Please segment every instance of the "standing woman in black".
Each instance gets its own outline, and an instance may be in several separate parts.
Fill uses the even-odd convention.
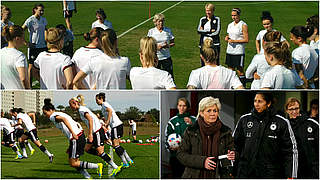
[[[209,3],[205,5],[205,8],[206,16],[200,18],[200,20],[197,31],[200,35],[200,38],[199,47],[202,47],[203,43],[205,38],[210,38],[214,41],[213,42],[212,48],[216,50],[218,59],[217,60],[217,65],[219,65],[220,49],[220,38],[219,36],[221,27],[220,18],[216,16],[214,16],[215,7],[213,4]],[[200,58],[201,66],[204,66],[203,60],[202,62]]]

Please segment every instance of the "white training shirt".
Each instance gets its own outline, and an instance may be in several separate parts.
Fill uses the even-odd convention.
[[[129,121],[129,123],[133,131],[136,131],[136,122],[132,121]]]
[[[8,119],[6,118],[0,118],[0,123],[1,129],[5,129],[3,130],[7,133],[5,134],[9,134],[15,131],[14,130],[14,129],[11,125]]]
[[[100,27],[105,30],[108,29],[113,29],[112,23],[110,21],[106,20],[105,19],[103,24],[99,22],[101,21],[97,20],[96,21],[92,23],[92,29],[96,27]]]
[[[41,89],[51,89],[49,90],[65,89],[66,85],[66,79],[64,74],[64,70],[72,65],[72,62],[69,56],[63,54],[59,52],[41,52],[38,56],[36,60],[34,62],[34,67],[40,69],[40,83]]]
[[[280,89],[295,89],[297,85],[298,86],[302,85],[303,83],[299,76],[292,71],[286,68],[285,66],[281,65],[276,65],[272,67],[265,73],[263,80],[262,78],[261,88]]]
[[[14,125],[18,123],[18,121],[14,116],[10,117],[13,119],[9,120],[9,121],[12,127],[13,125],[15,130],[16,129],[22,129],[24,128],[20,125],[15,126]]]
[[[264,52],[264,50],[262,44],[264,35],[268,32],[267,31],[265,28],[264,30],[262,30],[257,34],[256,39],[257,40],[261,41],[260,42],[260,54],[263,54]],[[282,42],[286,40],[283,35],[281,35],[280,40],[280,42]],[[272,29],[272,31],[276,31],[278,30]]]
[[[247,26],[247,25],[244,21],[240,20],[236,25],[235,22],[233,22],[228,25],[227,32],[229,36],[230,39],[235,40],[240,40],[244,39],[244,36],[242,31],[242,27],[243,25]],[[227,47],[227,51],[226,51],[228,54],[235,55],[245,54],[245,43],[228,43]]]
[[[103,54],[103,51],[102,51],[98,48],[85,47],[81,47],[77,50],[76,50],[73,56],[71,61],[74,63],[76,72],[79,72],[81,68],[83,68],[90,60],[91,59],[95,57]],[[91,75],[87,75],[83,81],[83,83],[87,89],[91,89],[94,87],[95,83],[95,79],[92,73]]]
[[[315,50],[317,53],[319,57],[319,52],[320,46],[319,41],[320,43],[319,39],[318,41],[311,40],[310,43],[310,47],[314,49],[315,49]]]
[[[315,50],[310,47],[311,46],[307,44],[303,44],[297,48],[293,50],[292,55],[293,60],[293,64],[302,64],[303,66],[304,74],[305,76],[308,80],[313,77],[314,74],[319,62],[318,55]]]
[[[254,79],[251,85],[251,89],[260,89],[261,85],[261,84],[263,77],[270,67],[270,66],[267,62],[265,58],[265,55],[260,53],[261,54],[256,54],[253,58],[251,62],[246,71],[246,77],[247,79],[251,79],[254,77],[254,73],[257,72],[257,73],[260,77],[260,79]]]
[[[157,44],[164,44],[166,41],[168,45],[169,43],[170,45],[170,41],[174,39],[174,37],[170,28],[164,27],[163,28],[162,32],[159,31],[157,27],[151,28],[148,32],[147,36],[149,37],[153,37],[156,41]],[[171,57],[169,48],[163,48],[157,51],[157,56],[159,61],[167,59],[170,57]]]
[[[189,77],[189,80],[187,86],[192,85],[190,86],[194,86],[198,89],[231,89],[231,88],[235,89],[242,85],[242,84],[239,79],[235,72],[229,69],[222,66],[218,66],[214,67],[207,65],[205,66],[192,71]]]
[[[29,117],[30,116],[24,113],[18,113],[17,116],[18,121],[20,119],[21,119],[25,126],[27,131],[29,132],[30,131],[36,129],[35,125],[33,124],[32,119]]]
[[[97,116],[93,113],[92,114],[91,110],[84,106],[80,106],[78,111],[79,111],[80,116],[81,120],[85,122],[89,130],[89,120],[85,117],[85,113],[88,113],[91,117],[93,121],[92,133],[94,133],[101,129],[102,125],[101,127],[100,121]]]
[[[14,23],[10,21],[7,22],[9,23],[6,23],[1,20],[1,31],[3,31],[3,29],[7,24],[9,27],[14,25]]]
[[[82,68],[81,69],[85,74],[90,75],[88,74],[93,74],[94,80],[96,83],[96,89],[126,89],[126,76],[129,76],[131,65],[129,59],[126,57],[111,57],[105,54],[102,54],[98,56],[93,58]]]
[[[72,134],[67,127],[63,122],[57,122],[55,118],[56,116],[60,116],[66,118],[66,119],[69,123],[73,132],[78,135],[78,134],[82,132],[83,129],[82,129],[81,125],[72,119],[72,117],[65,113],[61,112],[54,112],[50,117],[50,121],[52,121],[57,128],[61,130],[66,137],[70,140],[73,138]]]
[[[46,18],[45,18],[41,16],[39,20],[33,15],[29,17],[24,23],[25,26],[28,27],[29,37],[29,42],[34,43],[36,48],[44,48],[46,47],[45,34],[45,30],[47,23],[48,25]]]
[[[138,89],[168,89],[176,87],[173,80],[171,75],[166,71],[158,69],[154,67],[147,68],[137,67],[133,67],[130,72],[130,79],[133,90]]]
[[[66,8],[63,2],[63,10],[75,10],[75,7],[74,0],[66,0],[67,7],[66,5]]]
[[[24,67],[27,74],[27,66],[28,68],[26,56],[20,51],[14,48],[11,48],[5,47],[0,50],[1,58],[1,89],[23,89],[23,86],[20,80],[19,73],[18,74],[17,68]]]
[[[101,106],[102,106],[101,110],[103,115],[107,121],[108,115],[108,111],[107,113],[106,108],[108,108],[112,110],[112,116],[110,120],[109,124],[111,128],[114,128],[124,123],[120,120],[115,111],[112,107],[108,102],[103,102]]]

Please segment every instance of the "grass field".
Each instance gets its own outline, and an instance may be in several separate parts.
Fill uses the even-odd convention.
[[[246,51],[245,70],[256,53],[255,44],[255,38],[258,32],[263,28],[260,20],[261,12],[265,10],[270,11],[274,19],[274,28],[282,32],[286,38],[291,44],[291,51],[296,47],[289,40],[289,33],[292,27],[296,25],[305,25],[306,18],[318,13],[318,2],[281,2],[277,1],[257,2],[239,2],[241,1],[232,2],[214,1],[216,8],[215,15],[221,17],[221,31],[220,35],[221,45],[221,53],[220,62],[224,66],[225,58],[226,43],[223,40],[226,34],[227,25],[232,21],[230,14],[231,9],[235,7],[241,8],[242,12],[241,19],[248,24],[250,40],[246,47]],[[165,26],[171,28],[175,38],[176,46],[170,50],[173,61],[175,81],[178,88],[185,88],[188,81],[189,75],[192,70],[200,67],[199,52],[198,46],[199,36],[196,31],[200,17],[204,16],[204,5],[208,2],[183,2],[165,12]],[[148,19],[149,9],[149,2],[78,2],[78,12],[72,19],[73,28],[76,36],[74,43],[75,50],[76,49],[87,44],[81,35],[90,30],[91,24],[95,19],[95,11],[99,8],[103,8],[107,15],[107,19],[111,21],[118,35],[119,35],[136,25]],[[119,38],[119,48],[121,56],[126,56],[130,58],[132,66],[141,66],[138,55],[139,43],[140,38],[145,36],[150,28],[154,27],[153,22],[149,21]],[[6,5],[11,8],[13,16],[11,19],[15,24],[21,24],[30,16],[34,2],[10,2],[2,1],[2,4]],[[65,23],[62,14],[62,2],[42,2],[45,6],[45,16],[49,22],[48,27],[52,27],[60,23]],[[151,16],[162,11],[179,2],[151,2]],[[26,48],[22,51],[26,52]]]
[[[1,179],[7,178],[12,179],[20,178],[27,179],[35,179],[52,178],[57,179],[64,178],[71,179],[82,178],[84,177],[68,164],[68,155],[66,151],[68,147],[68,142],[65,136],[62,135],[60,131],[55,128],[50,129],[43,129],[38,131],[38,133],[41,143],[46,139],[50,142],[44,144],[49,151],[54,154],[54,162],[50,164],[47,156],[43,153],[33,144],[32,145],[36,150],[35,154],[27,159],[19,160],[14,160],[15,154],[11,149],[3,146],[1,148]],[[125,148],[135,163],[132,167],[122,170],[115,178],[159,178],[159,143],[153,143],[153,145],[138,145],[134,143],[123,143],[120,145]],[[159,128],[148,128],[147,133],[153,132],[155,134],[147,134],[141,129],[137,132],[143,135],[137,135],[137,139],[141,139],[144,141],[151,136],[156,136],[159,131]],[[101,158],[86,153],[79,159],[85,161],[98,163],[99,162],[103,162]],[[96,170],[87,170],[95,180],[99,178],[96,172]],[[115,163],[119,165],[121,161],[114,151],[113,156]],[[104,173],[102,179],[108,179],[108,168],[104,168]],[[125,128],[125,137],[122,139],[128,139],[128,128]],[[109,146],[105,144],[105,152],[109,152]],[[27,151],[29,155],[29,151],[27,147]]]

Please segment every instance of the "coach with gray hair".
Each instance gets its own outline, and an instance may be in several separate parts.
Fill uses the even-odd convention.
[[[177,159],[186,167],[184,172],[182,178],[204,178],[208,179],[213,178],[232,178],[229,169],[231,161],[235,159],[235,152],[233,151],[234,143],[231,133],[231,129],[223,124],[220,119],[219,114],[221,108],[221,104],[218,98],[206,97],[200,100],[197,121],[193,125],[187,128],[182,139],[182,142],[177,152]]]

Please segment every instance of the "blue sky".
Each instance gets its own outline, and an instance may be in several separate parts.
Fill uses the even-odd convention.
[[[58,105],[69,106],[68,102],[70,98],[75,97],[79,94],[82,94],[85,98],[85,103],[87,107],[93,110],[101,109],[95,102],[95,95],[101,92],[106,93],[106,101],[111,104],[116,111],[125,112],[126,109],[132,106],[136,106],[143,111],[147,111],[153,108],[159,109],[159,91],[54,91],[53,98],[53,104],[57,107]]]

